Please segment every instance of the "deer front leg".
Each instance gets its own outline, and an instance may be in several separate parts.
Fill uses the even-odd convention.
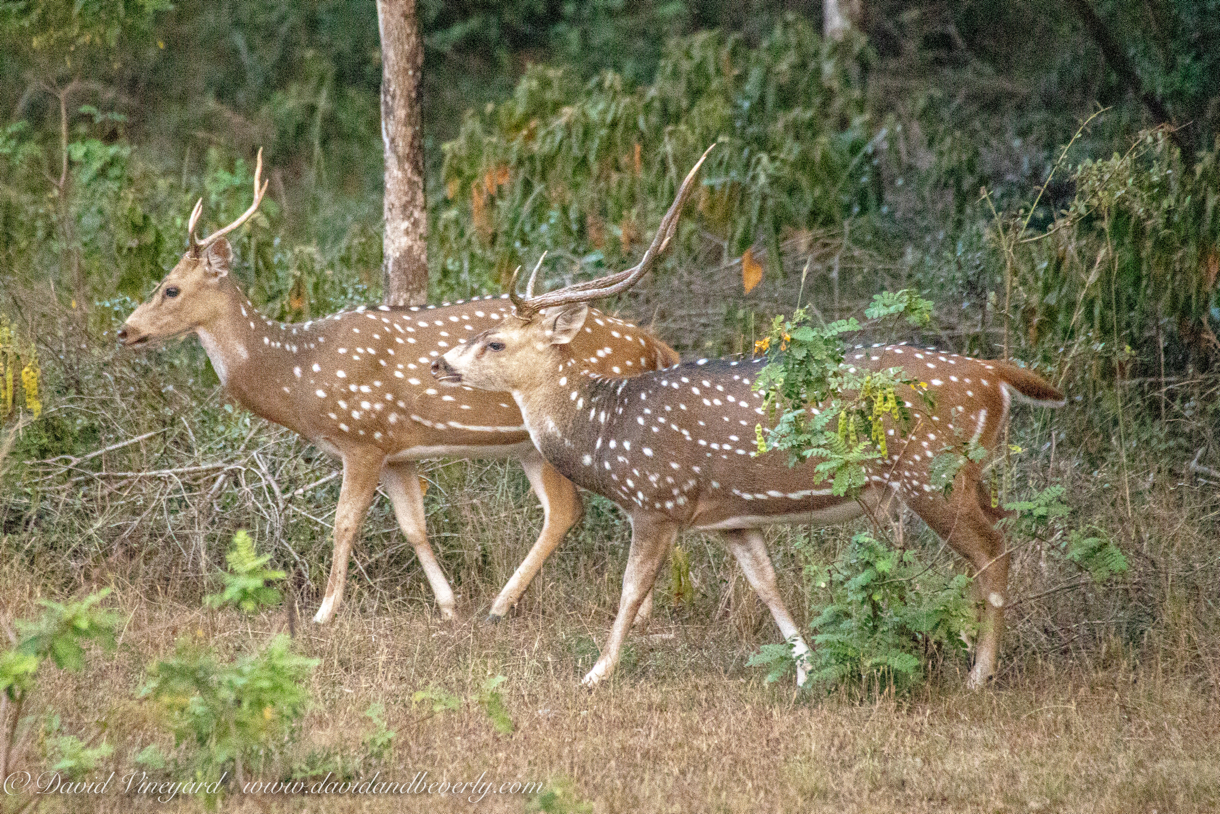
[[[314,619],[315,623],[325,623],[331,619],[342,600],[351,549],[375,493],[382,464],[383,454],[378,450],[357,450],[343,455],[343,480],[335,518],[333,560],[324,598]]]
[[[785,640],[791,644],[797,667],[797,686],[803,686],[807,677],[811,651],[789,613],[778,590],[774,568],[768,553],[763,535],[755,529],[729,531],[724,533],[727,544],[757,594],[768,607]]]
[[[442,618],[449,621],[455,618],[456,606],[454,594],[431,548],[427,538],[423,495],[415,463],[410,461],[385,464],[383,482],[401,529],[413,548],[436,599]]]
[[[677,526],[667,521],[654,521],[632,517],[633,535],[624,577],[619,608],[606,646],[598,660],[582,681],[583,686],[592,688],[612,673],[619,659],[622,644],[644,600],[651,592],[659,570],[671,548],[677,533]]]
[[[540,500],[544,513],[543,527],[535,543],[497,597],[489,613],[488,621],[495,622],[501,620],[519,600],[544,563],[559,545],[567,533],[580,519],[583,513],[582,503],[575,486],[550,465],[535,448],[531,448],[521,457],[521,463],[533,490]]]

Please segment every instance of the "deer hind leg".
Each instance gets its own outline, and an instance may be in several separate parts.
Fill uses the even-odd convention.
[[[785,640],[791,644],[797,667],[797,685],[802,687],[807,677],[811,651],[787,609],[778,590],[774,568],[768,553],[763,535],[756,529],[725,531],[724,537],[730,550],[737,560],[754,590],[771,611],[773,617]]]
[[[410,461],[386,464],[383,473],[383,481],[401,529],[413,548],[436,599],[442,618],[449,621],[455,617],[456,604],[453,592],[441,568],[427,539],[423,495],[415,463]]]
[[[580,519],[583,513],[583,506],[575,485],[551,466],[536,449],[531,448],[520,460],[533,490],[541,502],[544,513],[544,522],[539,536],[524,559],[498,595],[489,613],[488,621],[495,622],[501,620],[519,600],[545,562],[562,541],[567,533]]]
[[[342,485],[337,507],[334,529],[334,552],[325,595],[314,619],[316,623],[328,623],[342,601],[351,549],[374,496],[380,473],[383,457],[381,451],[358,451],[344,455]]]
[[[653,608],[653,603],[654,591],[649,591],[640,605],[632,624],[633,628],[641,629],[645,627],[650,619]]]
[[[959,477],[948,500],[912,500],[911,505],[930,527],[972,565],[975,590],[980,602],[979,632],[974,661],[967,683],[969,689],[981,688],[995,673],[1003,625],[1004,607],[1008,600],[1007,590],[1009,554],[1004,536],[993,524],[1003,515],[990,507],[990,497],[983,488],[972,487],[969,472]]]
[[[619,659],[622,644],[645,598],[650,594],[660,568],[664,563],[677,534],[677,526],[667,521],[652,521],[645,518],[632,517],[633,535],[624,577],[619,608],[607,644],[598,660],[582,681],[583,686],[592,688],[612,673]]]

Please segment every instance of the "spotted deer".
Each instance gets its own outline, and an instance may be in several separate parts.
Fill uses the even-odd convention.
[[[898,368],[904,379],[927,383],[934,407],[905,387],[898,392],[916,416],[910,431],[890,438],[886,457],[867,466],[867,485],[858,496],[837,496],[813,475],[819,458],[791,468],[784,452],[755,455],[755,426],[769,424],[762,394],[752,388],[766,360],[701,360],[627,379],[581,368],[573,344],[591,314],[586,302],[621,290],[648,270],[670,239],[685,194],[682,188],[647,255],[630,279],[617,275],[599,286],[586,284],[523,299],[512,293],[516,315],[448,350],[432,365],[433,375],[444,384],[511,392],[537,449],[560,472],[581,487],[610,498],[631,517],[632,537],[618,612],[605,649],[582,683],[592,687],[612,673],[629,626],[652,586],[679,530],[720,531],[754,589],[765,603],[797,659],[798,683],[804,683],[809,649],[777,591],[775,574],[759,527],[777,523],[837,523],[868,513],[888,512],[903,503],[970,563],[983,610],[969,686],[979,687],[994,674],[1007,595],[1008,552],[979,462],[968,461],[958,472],[948,493],[934,487],[929,471],[936,453],[971,441],[993,451],[1002,435],[1014,397],[1050,407],[1061,404],[1064,396],[1038,376],[1010,364],[896,345],[855,352],[843,364],[875,370]]]
[[[189,222],[189,249],[147,300],[130,315],[118,333],[119,342],[130,347],[190,333],[197,334],[228,394],[253,413],[295,431],[343,463],[343,474],[334,527],[334,552],[326,591],[314,621],[326,623],[340,606],[352,547],[380,480],[390,499],[400,527],[414,549],[444,618],[455,616],[455,596],[427,540],[422,492],[415,461],[428,457],[518,458],[543,506],[544,518],[541,534],[491,607],[491,619],[504,617],[583,511],[579,493],[533,447],[519,411],[508,395],[467,388],[439,390],[428,374],[429,364],[445,350],[511,316],[512,306],[508,299],[490,298],[426,307],[363,307],[300,324],[277,323],[259,314],[231,278],[232,250],[225,238],[256,212],[265,191],[260,151],[255,174],[253,204],[239,219],[203,239],[195,237],[202,201],[196,205]],[[604,374],[628,376],[677,363],[677,353],[643,329],[603,313],[593,312],[571,347],[580,365]]]

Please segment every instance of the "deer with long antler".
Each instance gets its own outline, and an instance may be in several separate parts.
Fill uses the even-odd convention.
[[[508,299],[490,298],[432,307],[364,307],[301,324],[276,323],[259,314],[231,279],[232,249],[224,238],[255,215],[266,190],[260,150],[255,171],[253,204],[237,220],[201,240],[195,235],[203,200],[195,205],[189,221],[189,249],[147,300],[130,315],[117,337],[125,346],[140,346],[158,339],[196,332],[229,395],[257,415],[291,429],[343,462],[343,477],[334,526],[334,554],[325,594],[314,621],[327,622],[341,603],[351,549],[380,481],[384,486],[403,532],[414,548],[444,618],[454,617],[455,596],[427,540],[423,499],[415,461],[427,457],[518,457],[545,511],[541,534],[490,609],[492,620],[504,616],[518,600],[544,562],[583,513],[577,489],[544,460],[530,442],[518,409],[508,396],[466,388],[440,391],[428,375],[429,364],[447,349],[508,317],[513,311]],[[631,375],[677,363],[675,352],[643,329],[595,311],[571,346],[583,367],[609,375]]]
[[[927,382],[935,405],[919,412],[909,433],[890,442],[887,455],[867,468],[867,486],[856,497],[837,496],[813,474],[818,458],[791,468],[784,453],[753,455],[756,425],[768,422],[762,394],[752,387],[766,360],[701,360],[627,379],[581,369],[572,345],[589,316],[588,301],[620,292],[646,274],[669,243],[700,159],[681,187],[654,240],[636,268],[600,280],[526,298],[511,293],[516,315],[448,350],[432,366],[433,375],[445,384],[511,392],[534,442],[546,460],[576,484],[615,501],[631,518],[632,537],[619,608],[605,649],[582,683],[591,687],[612,673],[625,637],[680,529],[720,530],[752,586],[769,608],[797,661],[799,683],[804,683],[809,648],[781,599],[760,526],[778,523],[836,523],[870,512],[885,512],[901,501],[970,563],[984,610],[969,685],[977,688],[994,674],[1007,595],[1008,551],[978,463],[969,460],[959,471],[948,494],[932,486],[929,468],[937,452],[971,440],[992,451],[1000,439],[1013,397],[1048,406],[1061,404],[1064,396],[1038,376],[1009,364],[899,346],[879,347],[856,353],[843,363],[865,369],[902,371],[902,380]],[[905,386],[898,391],[912,409],[923,400]]]

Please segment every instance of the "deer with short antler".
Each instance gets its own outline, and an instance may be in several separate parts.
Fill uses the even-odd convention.
[[[970,563],[983,608],[970,686],[981,686],[995,671],[1007,593],[1008,551],[979,463],[969,460],[958,472],[948,493],[933,487],[929,469],[936,452],[970,440],[993,452],[999,442],[1013,397],[1048,406],[1061,404],[1064,396],[1038,376],[1010,364],[900,346],[879,347],[856,353],[843,363],[869,370],[898,369],[902,381],[926,382],[934,398],[926,400],[905,384],[897,391],[911,409],[923,404],[908,435],[889,444],[887,454],[867,467],[867,485],[858,496],[838,496],[815,476],[816,457],[792,468],[783,453],[755,454],[755,426],[769,424],[763,394],[753,388],[765,360],[701,360],[627,379],[581,369],[572,345],[589,317],[588,301],[620,292],[648,272],[669,241],[698,163],[685,181],[643,260],[630,272],[532,297],[512,295],[516,315],[446,351],[432,366],[433,375],[444,384],[511,392],[537,449],[560,472],[581,487],[610,498],[629,515],[633,532],[619,607],[607,645],[582,683],[593,686],[612,673],[629,626],[647,596],[678,532],[689,528],[721,532],[749,581],[769,609],[796,657],[799,683],[805,683],[808,647],[777,591],[775,574],[759,527],[779,523],[835,523],[904,504]]]
[[[257,415],[295,431],[343,462],[343,477],[334,526],[334,554],[325,594],[314,621],[327,622],[341,603],[351,549],[380,481],[385,488],[401,528],[416,553],[444,618],[454,617],[455,596],[427,540],[422,490],[414,461],[429,457],[517,457],[543,506],[544,520],[540,536],[491,607],[491,619],[503,617],[518,600],[544,562],[583,513],[577,489],[544,460],[530,442],[518,409],[508,396],[464,387],[441,392],[427,374],[430,363],[447,349],[512,315],[508,299],[479,299],[436,307],[364,307],[300,324],[277,323],[260,315],[231,279],[232,249],[224,238],[255,215],[265,192],[260,151],[255,171],[253,204],[239,219],[201,240],[195,235],[203,201],[196,204],[189,221],[189,249],[151,295],[128,318],[117,337],[126,347],[190,333],[197,334],[228,394]],[[595,311],[571,346],[583,367],[609,375],[632,375],[678,362],[674,351],[641,328]]]

